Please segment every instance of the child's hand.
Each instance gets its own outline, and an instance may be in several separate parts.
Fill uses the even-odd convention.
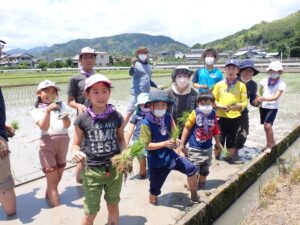
[[[216,147],[214,148],[221,151],[223,147],[220,143],[215,143],[214,147]]]
[[[51,103],[47,108],[47,112],[49,112],[54,111],[58,109],[58,105],[55,103]]]
[[[184,150],[185,146],[181,144],[177,147],[176,152],[179,156]]]
[[[240,111],[242,108],[240,104],[233,104],[227,108],[229,108],[229,110],[237,111]]]
[[[81,151],[75,150],[77,151],[73,151],[72,154],[72,159],[77,163],[81,162],[81,161],[85,160],[86,156],[86,154]]]
[[[164,141],[164,147],[171,148],[172,149],[176,149],[177,148],[177,144],[176,143],[173,139],[169,139],[169,140]]]

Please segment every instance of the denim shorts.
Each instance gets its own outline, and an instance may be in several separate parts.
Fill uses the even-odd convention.
[[[106,176],[106,166],[100,167],[92,167],[94,168],[89,167],[85,169],[81,172],[81,176],[83,181],[83,190],[85,198],[84,203],[84,211],[86,215],[95,215],[100,209],[100,202],[103,190],[104,190],[104,198],[108,204],[118,204],[120,200],[120,195],[122,184],[123,177],[122,174],[118,173],[114,167],[111,164],[109,168],[110,175]]]
[[[189,148],[189,152],[188,157],[190,161],[194,163],[195,166],[197,166],[198,172],[198,174],[205,176],[207,176],[209,173],[209,166],[211,165],[212,155],[212,148],[204,149]]]

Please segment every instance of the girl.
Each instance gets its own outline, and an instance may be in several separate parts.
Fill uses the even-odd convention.
[[[140,129],[142,121],[148,112],[150,111],[149,108],[145,108],[145,104],[148,100],[149,98],[149,94],[147,93],[142,93],[138,96],[137,101],[137,106],[136,113],[131,117],[130,122],[127,133],[126,140],[127,145],[129,145],[131,137],[132,137],[132,141],[136,141],[139,137],[140,133]],[[144,154],[143,154],[138,157],[140,166],[139,177],[141,179],[145,179],[146,177],[146,158]]]
[[[58,192],[57,188],[62,176],[66,162],[66,157],[68,149],[69,140],[68,131],[70,124],[70,120],[67,113],[65,111],[65,105],[61,102],[55,102],[58,96],[58,91],[60,90],[51,80],[44,80],[38,85],[37,92],[37,100],[34,108],[31,113],[35,123],[38,125],[41,131],[40,147],[39,156],[42,169],[46,176],[47,182],[46,196],[49,200],[50,205],[57,206],[60,204]]]
[[[261,103],[261,107],[259,108],[260,112],[261,124],[264,124],[264,128],[266,136],[267,143],[266,145],[265,152],[270,153],[272,148],[275,144],[274,136],[272,127],[278,111],[279,105],[279,99],[282,94],[286,89],[286,84],[280,78],[283,70],[282,65],[280,61],[272,61],[269,65],[267,69],[268,78],[265,78],[260,81],[260,93],[261,97],[258,99]]]
[[[126,146],[124,135],[124,131],[123,118],[121,114],[115,110],[114,106],[108,103],[111,92],[111,81],[104,76],[99,74],[95,74],[85,80],[85,86],[84,91],[86,96],[91,102],[91,106],[87,108],[87,111],[79,115],[74,122],[75,128],[74,139],[72,149],[73,158],[77,163],[84,162],[86,167],[81,171],[81,176],[83,183],[83,189],[85,198],[84,203],[84,210],[85,214],[82,220],[82,225],[92,224],[100,208],[100,201],[103,189],[105,191],[104,198],[107,202],[108,216],[108,220],[107,224],[119,224],[119,209],[118,204],[120,200],[120,194],[122,183],[122,174],[117,173],[111,164],[110,159],[116,154],[120,153]]]

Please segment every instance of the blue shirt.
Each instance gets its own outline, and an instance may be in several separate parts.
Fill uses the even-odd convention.
[[[135,128],[133,134],[132,140],[134,141],[138,139],[139,139],[140,134],[140,130],[142,122],[142,121],[145,117],[147,115],[143,114],[140,114],[142,113],[138,112],[136,113],[131,117],[130,122],[131,123],[135,125]]]
[[[150,64],[146,63],[143,63],[139,61],[138,60],[135,64],[135,67],[130,69],[129,73],[132,75],[131,94],[136,96],[140,94],[141,93],[148,93],[150,92],[151,80],[152,72]]]
[[[214,67],[212,70],[209,70],[205,67],[198,69],[192,79],[193,84],[194,83],[197,83],[202,85],[206,85],[209,87],[207,88],[200,88],[198,89],[199,93],[206,93],[213,89],[213,88],[215,85],[217,83],[222,80],[223,80],[223,76],[221,71],[217,68]]]

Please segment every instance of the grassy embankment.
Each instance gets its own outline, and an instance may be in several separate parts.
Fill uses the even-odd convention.
[[[46,79],[48,79],[54,81],[58,83],[68,83],[71,76],[72,76],[78,73],[74,72],[50,72],[44,71],[46,72],[31,72],[5,73],[1,73],[0,76],[0,87],[9,86],[35,85],[40,82]],[[114,80],[115,79],[129,79],[131,78],[128,73],[128,70],[107,70],[103,71],[97,71],[97,73],[100,73],[105,75],[110,79]],[[171,70],[157,70],[153,71],[153,77],[164,76],[170,76],[171,72]]]

